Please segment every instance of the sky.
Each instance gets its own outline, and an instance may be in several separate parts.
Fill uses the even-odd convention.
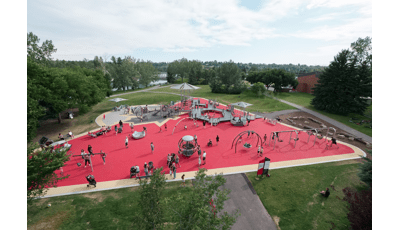
[[[238,0],[198,1],[141,1],[137,0],[133,1],[79,1],[29,0],[27,4],[27,32],[32,32],[43,41],[52,40],[57,50],[52,58],[62,60],[81,60],[85,58],[91,60],[96,56],[111,57],[120,57],[131,56],[137,59],[149,60],[155,62],[170,62],[184,57],[190,60],[213,61],[230,61],[246,63],[261,63],[321,65],[327,66],[342,49],[350,48],[350,44],[359,38],[372,37],[372,0],[262,0],[242,1]]]

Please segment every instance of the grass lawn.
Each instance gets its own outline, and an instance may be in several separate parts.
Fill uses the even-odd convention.
[[[256,180],[256,172],[247,174],[259,197],[265,207],[272,218],[279,221],[279,226],[282,230],[289,229],[302,229],[306,230],[317,229],[349,229],[350,223],[347,218],[347,202],[341,200],[344,196],[342,189],[346,187],[353,187],[359,190],[365,189],[366,185],[360,181],[357,175],[359,164],[354,161],[347,161],[343,162],[338,162],[272,170],[270,172],[271,177],[267,178],[266,177]],[[319,192],[326,189],[326,187],[330,187],[331,195],[327,198],[322,197]],[[334,190],[329,186],[334,185]]]
[[[253,105],[246,108],[246,111],[255,112],[269,112],[285,110],[290,109],[296,109],[293,107],[275,100],[265,96],[258,97],[251,92],[247,91],[240,94],[239,95],[235,94],[227,94],[211,93],[211,89],[210,89],[209,85],[199,85],[200,89],[195,90],[191,91],[190,96],[197,97],[201,97],[211,99],[216,99],[224,104],[228,104],[237,102],[244,101]],[[180,90],[172,89],[168,87],[152,90],[158,92],[180,93]]]
[[[365,113],[368,117],[362,115],[354,114],[350,114],[346,116],[338,115],[315,109],[311,104],[311,100],[315,97],[313,95],[305,93],[271,93],[271,95],[283,100],[302,106],[306,108],[314,111],[326,116],[342,123],[354,129],[367,135],[372,137],[372,129],[365,124],[359,125],[349,122],[350,118],[356,118],[361,121],[362,120],[372,120],[372,105],[368,106]]]
[[[128,188],[83,194],[57,197],[37,200],[35,204],[27,207],[27,221],[28,229],[121,229],[138,229],[133,219],[134,214],[138,212],[138,200],[140,199],[137,186],[132,188]],[[185,195],[189,189],[192,189],[190,180],[186,180],[186,187],[178,187],[182,182],[171,182],[166,185],[165,197],[170,197],[180,191]],[[166,218],[174,213],[165,208]],[[50,208],[46,208],[48,204],[52,204]],[[169,229],[174,229],[171,225]]]

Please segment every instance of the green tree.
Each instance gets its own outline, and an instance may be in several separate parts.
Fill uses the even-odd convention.
[[[360,171],[358,175],[361,181],[365,182],[367,184],[371,187],[372,187],[372,160],[368,159],[370,158],[363,157],[364,161],[360,166]],[[372,151],[368,152],[371,154],[372,154]]]
[[[139,78],[139,83],[145,86],[146,88],[152,81],[156,81],[158,78],[158,73],[157,69],[153,66],[151,62],[147,62],[141,61],[143,62],[137,62],[135,66],[135,70],[137,71]]]
[[[177,229],[228,229],[235,223],[238,216],[238,210],[231,215],[226,212],[222,213],[224,203],[228,198],[229,190],[220,190],[219,187],[225,184],[226,180],[221,174],[212,176],[205,175],[206,169],[200,169],[196,174],[193,184],[193,188],[190,189],[188,196],[191,199],[185,199],[179,191],[174,198],[166,198],[166,206],[172,210],[175,214],[170,221],[174,222]]]
[[[162,199],[163,194],[165,190],[166,182],[166,177],[162,172],[163,168],[157,168],[154,172],[151,178],[150,183],[146,180],[140,180],[140,187],[139,191],[140,197],[138,205],[141,211],[140,216],[136,216],[136,223],[139,224],[141,229],[163,229],[165,220],[164,215],[164,210]]]
[[[51,60],[51,55],[57,51],[54,46],[51,40],[47,40],[43,42],[41,46],[39,46],[40,39],[35,35],[31,32],[30,31],[27,35],[27,56],[31,58],[36,62],[44,65],[48,65]]]
[[[32,204],[35,197],[45,195],[49,187],[56,187],[58,181],[69,177],[69,175],[63,176],[61,177],[54,172],[64,166],[65,162],[69,161],[69,157],[66,150],[63,151],[55,150],[52,153],[48,150],[41,150],[34,152],[34,150],[38,148],[38,144],[29,144],[27,150],[27,200],[28,204]]]
[[[265,93],[266,91],[266,89],[264,83],[260,82],[257,82],[256,84],[255,82],[251,88],[251,91],[257,95],[259,97]]]
[[[363,114],[368,105],[363,97],[368,97],[372,95],[372,76],[369,75],[369,71],[366,65],[357,66],[358,59],[352,55],[353,53],[349,50],[342,50],[334,59],[329,66],[321,75],[315,88],[313,93],[315,97],[313,99],[311,103],[315,108],[332,113],[344,115],[351,113]]]

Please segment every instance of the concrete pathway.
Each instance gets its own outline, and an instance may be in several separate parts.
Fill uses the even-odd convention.
[[[119,94],[112,95],[109,97],[115,97],[122,96],[128,94],[143,92],[145,92],[156,89],[168,87],[174,86],[172,85],[160,86],[158,85],[150,88],[149,88],[141,90],[133,91],[128,92]]]
[[[224,208],[222,211],[231,214],[235,212],[238,209],[241,215],[237,218],[236,223],[232,226],[232,230],[254,229],[255,230],[276,230],[277,228],[273,220],[266,210],[251,184],[247,177],[243,172],[239,174],[230,175],[224,176],[226,183],[219,189],[227,189],[231,190],[230,194],[228,195],[230,199],[225,202]]]

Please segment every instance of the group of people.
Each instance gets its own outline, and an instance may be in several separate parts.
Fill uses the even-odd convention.
[[[93,149],[91,145],[88,145],[88,153],[86,153],[82,148],[81,151],[81,156],[84,161],[85,167],[84,165],[85,169],[88,163],[90,167],[91,165],[91,160],[90,156],[92,155],[93,157],[95,154],[94,152],[93,154]],[[104,166],[106,164],[105,159],[107,155],[107,154],[102,151],[104,150],[100,150],[100,153],[95,153],[98,154],[99,154],[103,161]]]
[[[170,154],[168,154],[167,159],[167,165],[169,169],[171,177],[173,173],[174,176],[173,180],[174,179],[176,178],[176,167],[178,164],[180,168],[181,166],[179,160],[179,156],[174,153]]]
[[[212,141],[210,138],[209,141],[207,144],[207,146],[211,147],[213,144],[212,145]],[[216,141],[217,147],[219,142],[219,137],[217,134],[216,139]],[[196,138],[196,144],[197,142],[197,136]]]
[[[70,130],[67,134],[67,138],[74,138],[74,136],[72,132]],[[59,132],[59,137],[58,135],[59,140],[65,140],[64,136],[60,133]]]

